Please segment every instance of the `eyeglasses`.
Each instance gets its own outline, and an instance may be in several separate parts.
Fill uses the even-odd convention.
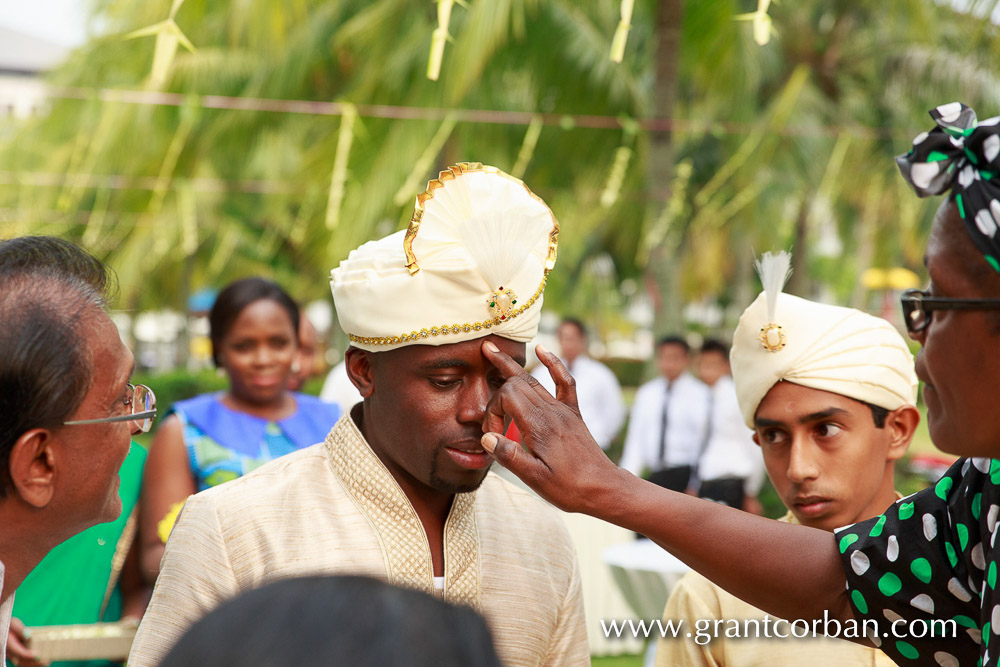
[[[927,328],[931,322],[933,310],[1000,310],[1000,299],[973,299],[938,297],[929,296],[927,292],[915,289],[908,289],[901,296],[901,302],[903,317],[907,330],[911,334],[920,332]]]
[[[94,419],[67,421],[62,423],[66,425],[79,425],[130,421],[134,430],[145,433],[149,431],[156,413],[156,400],[153,391],[145,385],[137,385],[127,384],[127,388],[130,393],[124,400],[126,407],[130,409],[130,414]]]

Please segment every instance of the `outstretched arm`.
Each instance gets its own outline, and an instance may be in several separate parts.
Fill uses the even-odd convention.
[[[483,353],[508,380],[488,403],[482,445],[501,463],[552,504],[566,511],[585,513],[645,535],[726,590],[769,613],[788,619],[822,619],[824,610],[829,610],[830,617],[845,621],[853,618],[846,592],[844,576],[834,535],[820,530],[773,521],[658,487],[615,466],[595,443],[579,415],[573,378],[556,357],[539,346],[536,353],[556,382],[556,397],[552,397],[521,367],[489,341],[483,343]],[[512,417],[521,431],[525,448],[501,436],[505,416]]]

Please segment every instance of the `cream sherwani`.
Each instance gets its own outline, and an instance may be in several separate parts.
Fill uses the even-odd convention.
[[[710,634],[716,620],[739,620],[741,628],[744,619],[758,619],[762,629],[765,612],[732,595],[696,572],[690,572],[683,577],[672,592],[664,612],[664,621],[682,619],[691,635],[659,640],[656,655],[656,667],[798,667],[802,665],[813,667],[840,667],[844,666],[895,667],[895,663],[881,651],[842,639],[828,637],[784,638],[725,638],[725,623],[719,626],[719,635],[702,645],[695,642],[696,625],[700,620]],[[797,523],[790,511],[781,521]],[[786,626],[781,632],[786,635],[789,631]]]
[[[153,597],[136,637],[128,662],[131,667],[155,667],[185,630],[223,600],[274,579],[317,573],[361,574],[435,594],[430,546],[413,507],[347,415],[336,424],[324,443],[282,457],[241,478],[190,497],[170,537]],[[491,473],[476,492],[456,495],[444,530],[445,600],[475,607],[487,618],[499,655],[506,666],[573,666],[590,664],[577,562],[566,530],[553,509]]]

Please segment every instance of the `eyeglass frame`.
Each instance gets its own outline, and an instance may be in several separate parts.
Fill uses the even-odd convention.
[[[140,423],[153,417],[157,414],[155,393],[147,386],[142,384],[136,385],[127,382],[126,388],[131,388],[132,395],[134,399],[136,389],[140,387],[146,390],[152,398],[153,409],[124,415],[82,420],[63,421],[63,425],[83,425],[103,423],[114,423],[119,422],[134,421],[141,432],[148,432],[149,429],[142,429]]]
[[[1000,310],[1000,299],[980,299],[940,297],[928,296],[926,291],[917,289],[907,289],[900,297],[904,323],[909,334],[919,333],[927,329],[932,320],[932,315],[935,310]],[[910,315],[917,311],[922,312],[925,318],[921,326],[917,327],[910,326],[912,321]]]

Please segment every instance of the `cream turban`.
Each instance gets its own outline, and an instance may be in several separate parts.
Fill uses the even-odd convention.
[[[438,345],[460,342],[493,334],[521,342],[528,342],[536,335],[546,277],[555,264],[559,226],[549,208],[518,179],[480,163],[460,163],[441,173],[418,198],[408,229],[358,247],[331,274],[331,286],[340,323],[354,347],[377,352],[415,344]]]
[[[821,304],[783,293],[777,294],[773,323],[779,324],[785,346],[771,345],[768,350],[767,330],[776,333],[768,314],[766,295],[762,293],[743,313],[735,332],[731,353],[731,365],[740,408],[747,425],[752,429],[757,408],[771,387],[783,380],[807,387],[838,394],[890,410],[916,403],[918,381],[914,373],[913,357],[899,332],[886,321],[854,309]]]

